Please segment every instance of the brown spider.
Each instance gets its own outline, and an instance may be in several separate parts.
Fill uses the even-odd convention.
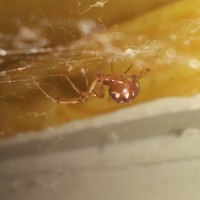
[[[109,88],[109,94],[112,99],[118,103],[126,103],[130,102],[138,96],[140,87],[139,86],[139,79],[147,73],[150,69],[145,70],[145,72],[141,71],[139,75],[127,75],[128,71],[134,66],[132,65],[121,75],[117,75],[113,73],[113,67],[111,64],[111,74],[104,74],[96,73],[96,77],[94,81],[93,81],[89,87],[88,83],[88,79],[86,74],[86,82],[88,89],[86,92],[83,92],[78,89],[70,79],[68,76],[64,76],[68,81],[72,87],[80,96],[81,97],[69,99],[65,98],[66,99],[55,98],[49,95],[40,85],[35,79],[34,81],[35,83],[38,87],[45,95],[48,98],[53,102],[55,103],[62,104],[76,104],[83,103],[89,96],[93,96],[101,98],[105,97],[104,96],[104,90],[105,92],[104,86],[108,86]],[[97,84],[100,86],[100,90],[98,93],[94,91]]]
[[[138,96],[140,87],[139,86],[139,79],[151,70],[152,65],[154,64],[160,49],[159,49],[152,62],[149,68],[144,71],[144,70],[141,71],[139,75],[126,75],[133,66],[134,65],[129,66],[126,71],[121,75],[114,74],[112,63],[111,66],[111,74],[104,74],[96,73],[96,77],[94,81],[92,82],[90,86],[89,87],[88,80],[86,72],[85,74],[87,87],[88,89],[86,92],[80,91],[70,79],[68,76],[64,76],[68,81],[72,87],[80,96],[81,97],[69,99],[67,98],[63,99],[59,98],[55,98],[51,96],[40,86],[39,82],[35,79],[33,79],[34,82],[39,89],[44,93],[46,97],[50,99],[52,102],[62,104],[74,104],[83,103],[89,96],[93,96],[97,97],[102,98],[104,97],[104,93],[105,91],[104,86],[108,86],[109,88],[109,94],[112,99],[118,103],[126,103],[130,102]],[[51,52],[53,49],[49,48],[51,49],[40,49],[36,51],[34,50],[26,51],[28,50],[6,52],[5,50],[5,55],[12,55],[25,56],[31,54],[35,55],[45,53]],[[30,67],[21,67],[23,68],[19,68],[16,70],[10,70],[10,72],[18,71],[22,71],[29,68]],[[96,85],[100,85],[100,90],[98,94],[95,90]],[[4,54],[0,54],[0,58],[4,56]],[[5,73],[4,71],[0,73],[0,74],[0,75]]]

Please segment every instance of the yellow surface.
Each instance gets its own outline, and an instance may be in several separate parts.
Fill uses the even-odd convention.
[[[6,77],[0,76],[0,90],[1,94],[0,105],[0,128],[2,136],[11,135],[20,131],[38,130],[38,129],[50,127],[76,119],[80,119],[108,112],[131,105],[150,100],[167,96],[175,96],[192,95],[200,92],[200,54],[199,56],[200,48],[200,24],[199,15],[200,1],[196,0],[184,0],[169,3],[164,5],[156,1],[148,2],[149,11],[146,8],[140,12],[134,13],[132,18],[128,15],[121,13],[122,18],[117,18],[113,17],[115,23],[109,28],[105,32],[87,37],[83,37],[67,46],[69,50],[63,53],[61,57],[53,54],[33,58],[28,60],[24,63],[15,63],[13,68],[18,68],[27,65],[33,64],[33,68],[19,72],[9,72]],[[94,80],[96,71],[108,74],[110,71],[110,63],[113,62],[115,73],[120,74],[127,69],[130,65],[134,63],[135,67],[129,71],[130,74],[138,74],[140,70],[148,68],[150,66],[153,70],[140,79],[141,90],[139,96],[133,103],[127,104],[117,104],[110,99],[106,93],[105,99],[101,99],[90,97],[84,104],[64,106],[53,103],[43,95],[33,83],[31,77],[38,77],[46,90],[55,97],[70,97],[74,95],[74,92],[63,78],[53,78],[49,75],[62,75],[67,72],[75,84],[76,84],[84,90],[86,89],[84,79],[81,73],[81,67],[88,68],[90,81]],[[118,12],[118,6],[112,8],[112,13]],[[97,8],[92,8],[86,12],[86,16]],[[26,82],[18,82],[28,77],[30,80]],[[127,50],[131,50],[131,55],[127,54]],[[108,11],[102,16],[109,16]],[[143,8],[144,0],[139,8]],[[73,70],[68,72],[71,65]],[[130,20],[122,21],[128,17]],[[8,70],[4,65],[3,70]],[[158,57],[154,60],[156,53]],[[9,69],[14,69],[9,65]],[[8,83],[11,78],[12,82]],[[104,6],[109,5],[109,2]]]

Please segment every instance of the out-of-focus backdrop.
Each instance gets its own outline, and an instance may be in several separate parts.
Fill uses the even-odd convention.
[[[200,88],[199,80],[199,33],[199,0],[174,0],[134,1],[130,0],[122,1],[107,0],[103,1],[88,0],[84,1],[72,1],[68,0],[56,1],[9,1],[0,1],[0,78],[0,137],[10,136],[20,132],[45,129],[74,120],[86,118],[101,114],[155,99],[170,96],[179,96],[192,95],[198,93]],[[86,68],[90,83],[94,80],[96,72],[111,73],[110,66],[112,62],[115,73],[122,74],[131,64],[135,64],[129,73],[138,75],[142,70],[151,67],[151,71],[140,80],[141,90],[138,98],[129,104],[123,105],[113,102],[108,95],[103,99],[91,97],[85,103],[77,105],[60,105],[52,103],[36,86],[33,81],[37,79],[45,90],[53,97],[68,98],[77,97],[76,93],[63,76],[67,74],[71,79],[81,90],[86,91],[84,68]]]
[[[67,200],[175,200],[199,200],[200,169],[200,93],[200,0],[194,0],[91,0],[17,0],[0,0],[0,140],[0,200]],[[133,64],[129,73],[138,76],[143,70],[152,69],[139,80],[141,89],[138,97],[130,104],[119,104],[111,100],[107,91],[104,99],[89,97],[86,102],[78,105],[59,105],[49,100],[36,85],[35,80],[51,96],[57,98],[73,98],[78,96],[65,77],[67,75],[74,84],[83,91],[87,91],[86,74],[90,85],[95,78],[96,72],[111,74],[111,64],[116,74],[121,74]]]

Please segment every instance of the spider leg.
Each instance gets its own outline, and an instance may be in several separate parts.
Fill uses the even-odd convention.
[[[137,77],[136,79],[137,81],[144,76],[150,71],[152,70],[149,68],[146,69],[141,71]]]
[[[96,86],[97,82],[98,84],[98,79],[96,78],[92,83],[88,89],[88,91],[84,94],[88,96],[92,94],[92,96],[94,92],[93,91]]]
[[[84,70],[85,74],[84,72],[86,84],[87,88],[89,88],[89,84],[87,72],[86,68],[84,68]]]
[[[83,95],[85,92],[79,90],[77,87],[66,74],[65,77],[68,81],[72,87],[79,95]],[[84,67],[85,72],[85,76],[86,84],[87,88],[89,88],[88,76],[87,75],[86,70]]]
[[[79,90],[71,80],[67,75],[63,76],[66,78],[72,87],[79,95],[83,95],[84,92]]]
[[[95,92],[92,92],[92,95],[96,97],[103,98],[105,93],[105,91],[103,85],[103,80],[101,80],[99,84],[100,84],[100,89],[99,93]]]
[[[161,49],[160,47],[157,51],[157,52],[152,61],[149,67],[150,70],[155,63],[157,59],[159,52],[160,54]]]
[[[127,68],[123,74],[124,75],[128,73],[129,71],[134,65],[133,64],[131,65]]]
[[[42,92],[42,93],[54,103],[66,105],[69,104],[76,104],[83,103],[88,97],[88,95],[80,96],[82,97],[74,98],[70,99],[66,98],[65,99],[55,98],[50,95],[40,86],[39,82],[38,82],[35,80],[33,80],[36,85]]]
[[[138,76],[137,80],[138,80],[145,75],[150,71],[151,71],[152,67],[155,63],[159,53],[161,49],[162,48],[159,48],[151,63],[147,69],[141,71],[139,75]]]

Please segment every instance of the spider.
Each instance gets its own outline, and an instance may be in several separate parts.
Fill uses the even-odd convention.
[[[92,82],[90,86],[89,86],[88,82],[87,73],[85,73],[86,77],[86,82],[87,88],[88,88],[86,92],[80,91],[70,79],[66,74],[65,77],[72,87],[80,96],[81,97],[74,98],[68,99],[70,98],[55,98],[51,96],[40,86],[39,82],[35,79],[33,80],[38,88],[42,91],[45,96],[50,99],[53,103],[64,104],[79,104],[85,102],[89,96],[103,98],[104,96],[105,90],[105,86],[108,86],[111,99],[118,103],[128,103],[132,101],[138,96],[140,89],[139,83],[139,79],[149,72],[156,61],[159,52],[160,52],[161,48],[159,48],[155,56],[150,65],[147,69],[143,70],[138,74],[140,75],[127,75],[130,69],[134,66],[133,64],[127,68],[123,74],[119,75],[115,74],[113,70],[113,66],[111,62],[111,74],[106,74],[96,73],[96,77],[94,81]],[[98,84],[99,86],[99,92],[96,92],[95,89]]]
[[[88,90],[86,92],[80,91],[70,79],[67,75],[64,76],[70,84],[75,91],[81,96],[79,97],[70,99],[64,98],[66,99],[56,98],[55,98],[48,94],[40,85],[38,81],[34,80],[35,83],[39,89],[43,92],[45,96],[51,100],[52,102],[60,104],[77,104],[85,102],[88,97],[92,96],[102,98],[104,97],[105,90],[104,86],[108,86],[111,99],[118,103],[127,103],[132,101],[138,96],[140,88],[139,83],[139,79],[143,76],[148,72],[150,71],[150,69],[142,70],[139,75],[126,75],[133,66],[133,65],[127,68],[127,69],[124,73],[120,75],[114,74],[113,70],[113,66],[111,63],[111,74],[106,74],[96,73],[96,77],[94,81],[92,82],[90,86],[89,87],[87,75],[85,77]],[[96,93],[95,89],[98,84],[100,88],[98,93],[97,91]]]

